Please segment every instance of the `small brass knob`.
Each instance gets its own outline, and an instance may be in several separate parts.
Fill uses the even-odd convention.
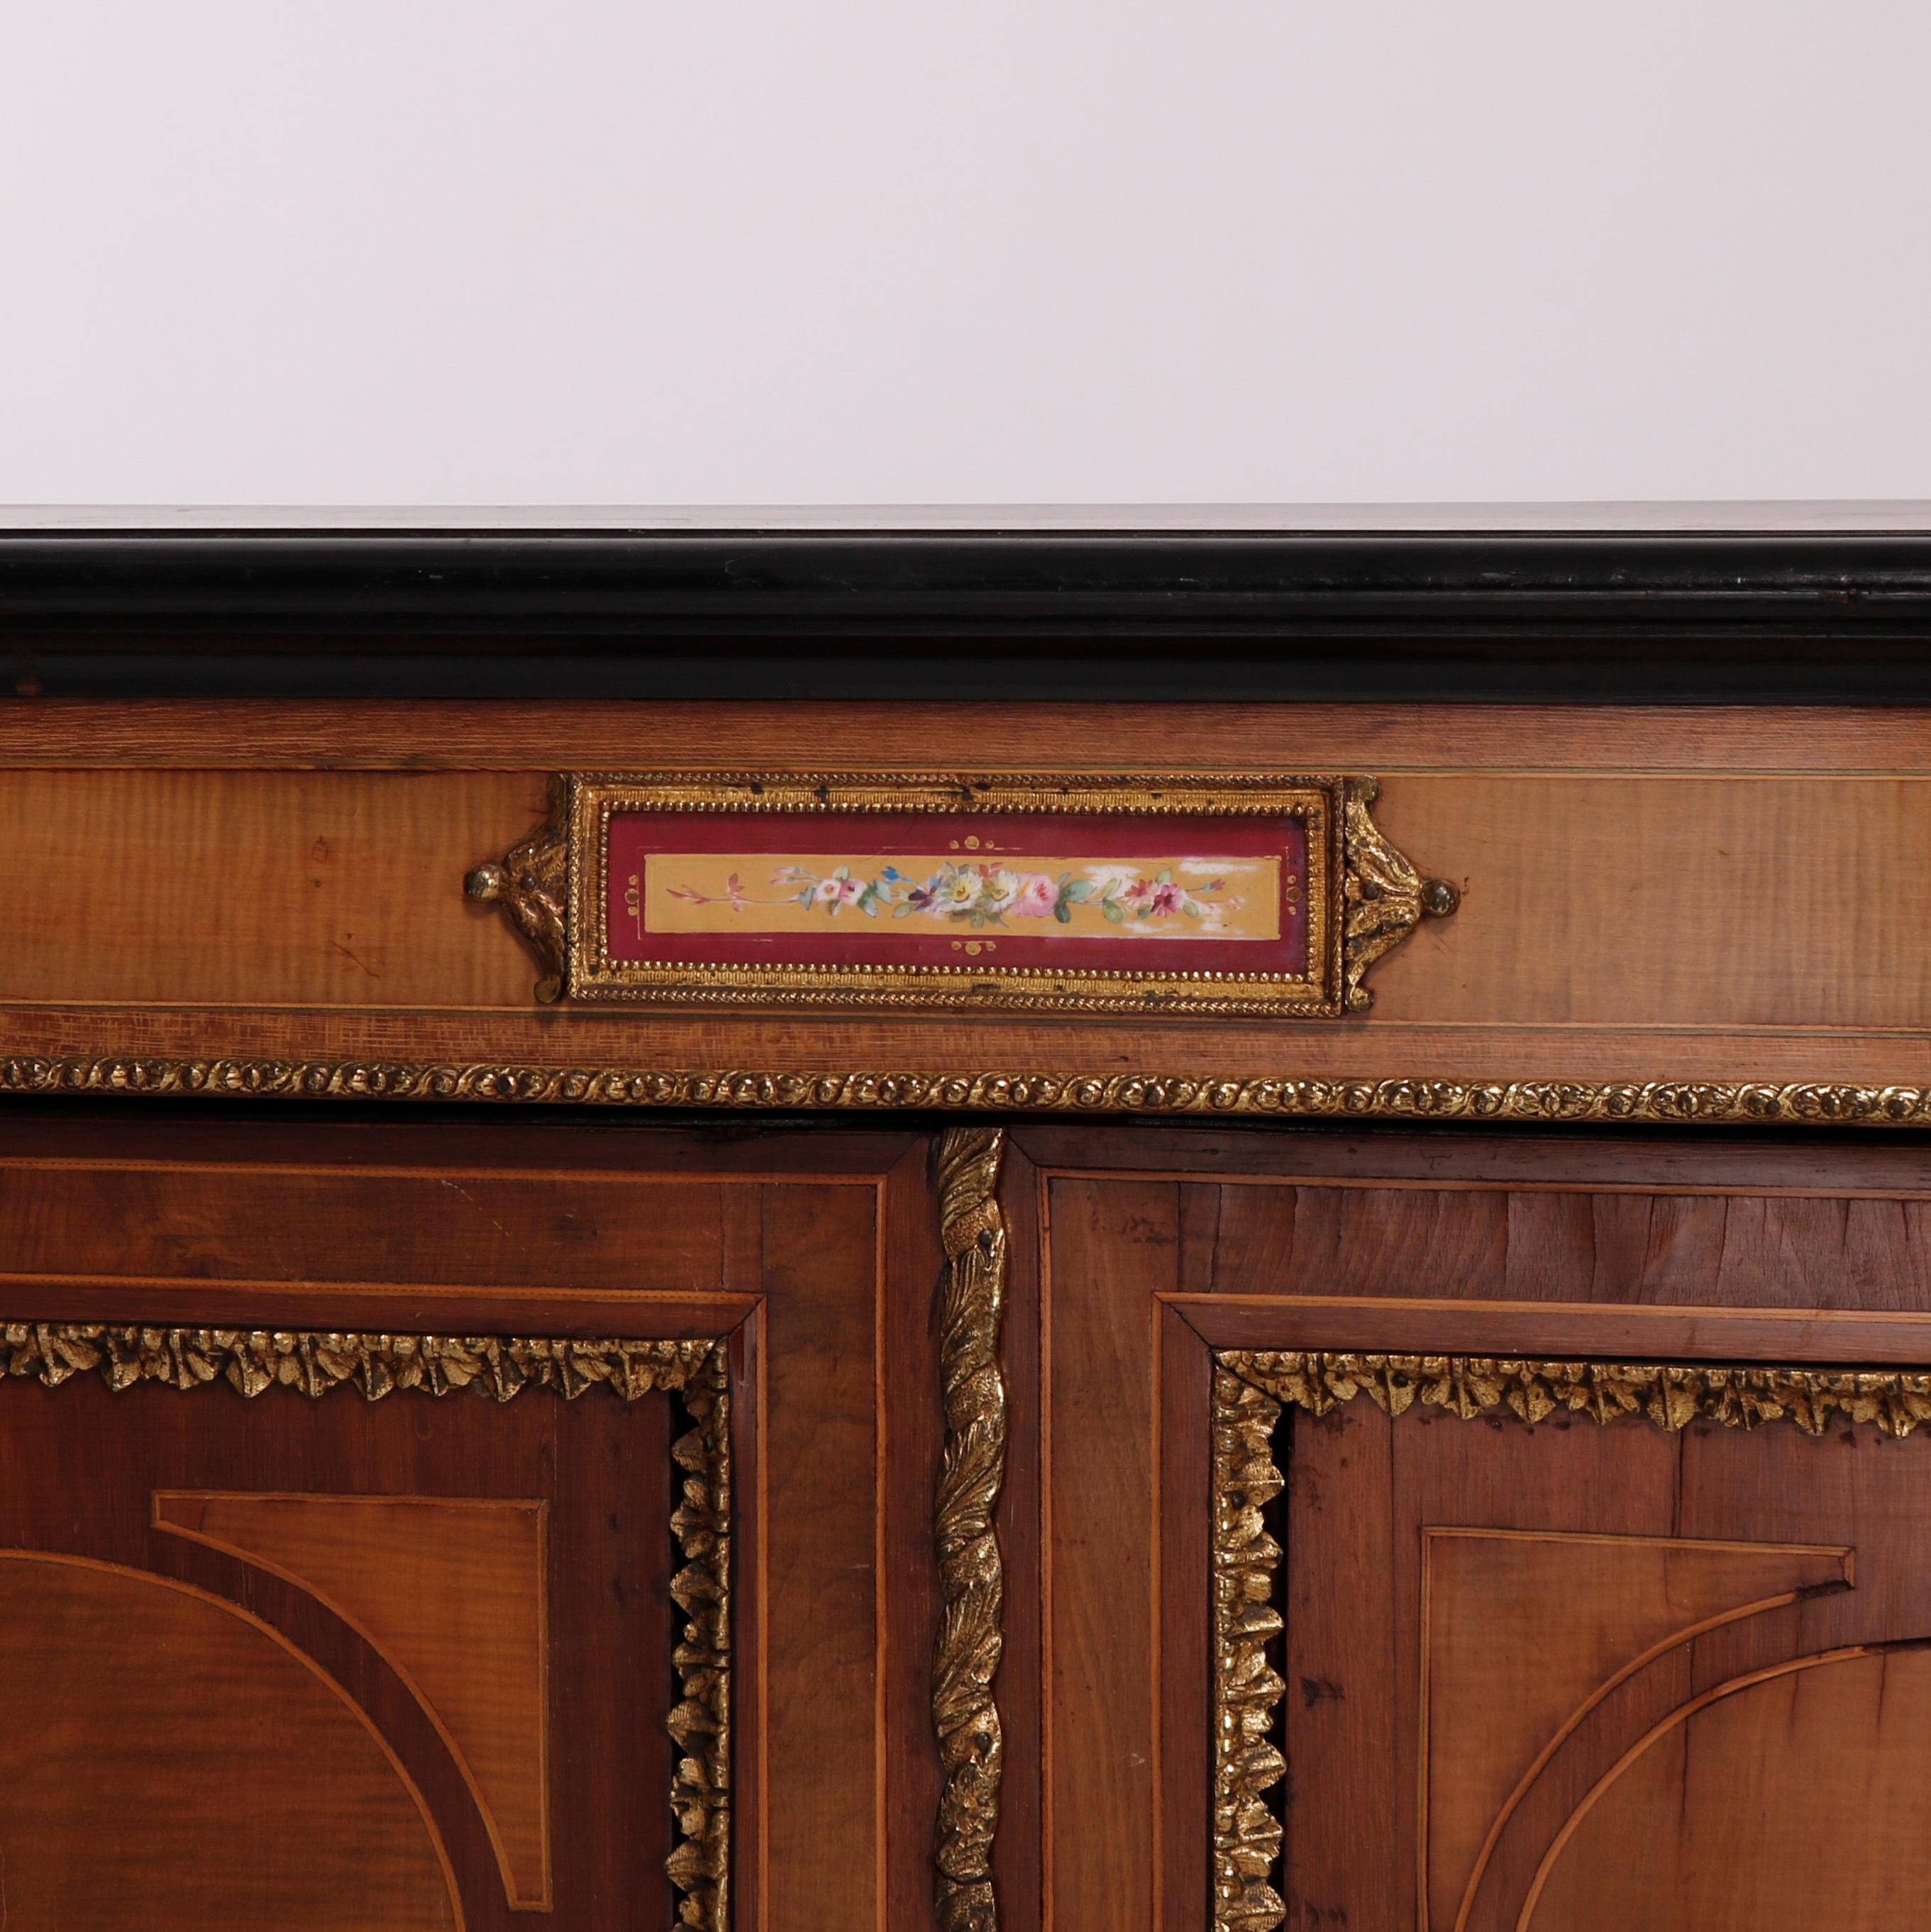
[[[466,896],[483,903],[497,900],[502,897],[509,884],[508,872],[500,862],[491,862],[479,866],[466,876],[464,882]]]

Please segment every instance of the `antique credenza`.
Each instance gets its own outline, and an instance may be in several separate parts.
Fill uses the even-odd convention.
[[[1908,536],[1613,537],[610,530],[106,533],[0,536],[0,778],[13,884],[0,953],[0,1921],[28,1932],[880,1928],[899,1932],[1601,1932],[1915,1923],[1931,1858],[1931,541]]]

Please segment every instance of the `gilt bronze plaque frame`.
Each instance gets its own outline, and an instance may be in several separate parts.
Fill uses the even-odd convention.
[[[468,875],[470,896],[498,903],[539,958],[538,999],[618,1002],[687,1010],[829,1010],[1297,1018],[1339,1017],[1368,1007],[1367,969],[1429,914],[1454,910],[1454,887],[1421,876],[1373,823],[1374,778],[1246,772],[1091,776],[646,772],[567,775],[554,782],[551,818],[511,852]]]

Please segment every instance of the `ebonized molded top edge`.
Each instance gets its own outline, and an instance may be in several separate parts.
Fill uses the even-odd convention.
[[[260,618],[475,616],[524,622],[543,618],[652,624],[714,616],[778,627],[830,618],[910,627],[960,616],[1021,622],[1161,621],[1186,632],[1219,622],[1279,623],[1327,606],[1367,616],[1525,606],[1631,609],[1688,598],[1714,612],[1741,605],[1931,602],[1931,535],[1895,533],[1285,533],[1248,531],[982,532],[247,531],[0,533],[0,622]]]
[[[267,530],[0,532],[0,688],[25,694],[457,697],[988,697],[1542,702],[1931,703],[1931,533],[1882,532],[1055,531]]]

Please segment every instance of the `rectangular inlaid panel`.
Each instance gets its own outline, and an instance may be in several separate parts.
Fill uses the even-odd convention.
[[[670,1447],[692,1424],[667,1395],[628,1402],[602,1389],[571,1401],[535,1388],[511,1400],[402,1390],[373,1404],[352,1385],[316,1397],[279,1386],[248,1400],[224,1382],[184,1390],[148,1382],[118,1391],[85,1372],[55,1388],[16,1376],[0,1388],[0,1644],[8,1682],[36,1687],[0,1738],[0,1832],[12,1908],[25,1923],[187,1927],[511,1927],[532,1910],[575,1932],[673,1919],[673,1657],[684,1624],[670,1586],[685,1562],[671,1522],[682,1480]]]
[[[1806,1725],[1833,1670],[1846,1700],[1803,1734],[1840,1782],[1828,1814],[1858,1856],[1915,1870],[1899,1794],[1915,1787],[1915,1660],[1930,1602],[1931,1355],[1931,1161],[1908,1144],[1322,1132],[1113,1133],[1039,1126],[1017,1134],[1005,1186],[1015,1252],[1009,1328],[1014,1414],[1038,1418],[1037,1463],[1016,1459],[1001,1521],[1023,1566],[1037,1534],[1043,1620],[1036,1683],[1001,1682],[1013,1758],[1036,1742],[1039,1784],[1015,1770],[1015,1857],[1039,1808],[1036,1885],[1055,1932],[1193,1931],[1214,1923],[1216,1882],[1237,1874],[1220,1924],[1295,1927],[1453,1928],[1479,1864],[1486,1873],[1462,1928],[1726,1922],[1708,1874],[1749,1868],[1810,1901],[1824,1880],[1795,1873],[1767,1819],[1801,1844],[1801,1754],[1762,1766],[1777,1724]],[[1429,1360],[1524,1358],[1685,1366],[1678,1404],[1728,1364],[1752,1429],[1723,1426],[1714,1400],[1658,1427],[1633,1395],[1633,1414],[1599,1423],[1581,1390],[1519,1412]],[[1403,1355],[1408,1407],[1392,1420],[1363,1392],[1322,1417],[1291,1410],[1256,1442],[1216,1428],[1217,1363],[1349,1351]],[[1228,1702],[1216,1706],[1216,1590],[1244,1641]],[[1669,1720],[1641,1775],[1568,1820],[1616,1761]],[[1759,1671],[1779,1705],[1738,1703],[1744,1684],[1690,1713],[1687,1703]],[[1879,1908],[1862,1880],[1840,1887],[1852,1922]],[[1016,1871],[1006,1894],[1020,1925],[1036,1893]],[[1693,1763],[1709,1740],[1714,1775],[1681,1778],[1685,1739]],[[1634,1659],[1637,1666],[1566,1730],[1576,1710]]]
[[[1546,1932],[1805,1922],[1879,1932],[1931,1877],[1920,1820],[1931,1704],[1931,1436],[1898,1441],[1840,1418],[1815,1439],[1787,1420],[1748,1435],[1705,1421],[1670,1436],[1642,1420],[1466,1422],[1417,1409],[1393,1420],[1366,1404],[1282,1427],[1281,1732],[1290,1786],[1279,1888],[1287,1924],[1414,1925],[1430,1932]]]
[[[610,1337],[659,1337],[673,1352],[726,1338],[733,1444],[732,1923],[777,1932],[816,1924],[829,1896],[852,1924],[880,1925],[928,1899],[936,1784],[927,1675],[937,1618],[928,1524],[940,1432],[927,1306],[940,1265],[924,1140],[913,1135],[677,1132],[631,1124],[373,1118],[90,1114],[70,1104],[0,1119],[0,1317],[211,1331],[549,1337],[593,1352]],[[354,1664],[379,1636],[385,1662],[354,1665],[391,1700],[365,1724],[325,1687],[315,1709],[353,1720],[313,1774],[332,1779],[357,1752],[396,1750],[420,1790],[455,1875],[451,1895],[433,1851],[402,1923],[440,1924],[457,1898],[472,1928],[538,1910],[547,1886],[559,1926],[670,1923],[673,1766],[703,1756],[705,1722],[673,1716],[691,1697],[673,1665],[693,1570],[688,1401],[675,1390],[622,1402],[597,1384],[571,1400],[535,1387],[505,1405],[466,1390],[433,1400],[405,1387],[372,1404],[353,1386],[312,1398],[279,1384],[245,1401],[216,1366],[188,1393],[147,1382],[114,1394],[92,1368],[49,1389],[25,1371],[0,1377],[0,1546],[33,1551],[8,1653],[30,1681],[54,1631],[114,1629],[125,1607],[74,1575],[103,1562],[217,1591],[268,1622],[287,1613]],[[162,1704],[136,1668],[104,1671],[85,1645],[68,1660],[94,1724],[146,1712],[132,1776],[154,1777],[187,1712],[212,1710],[186,1790],[259,1786],[265,1810],[208,1813],[229,1834],[330,1804],[256,1774],[281,1694],[217,1695],[220,1658]],[[405,1785],[380,1844],[343,1828],[341,1859],[310,1857],[307,1829],[275,1870],[276,1923],[298,1926],[323,1909],[385,1924],[362,1900],[427,1828]],[[339,1801],[379,1817],[377,1766]],[[85,1846],[68,1834],[53,1884],[79,1883]],[[227,1772],[206,1754],[233,1734],[242,1753]],[[51,1598],[41,1588],[55,1556],[68,1570]],[[155,1930],[194,1922],[153,1904]],[[164,1813],[141,1846],[173,1844]]]

